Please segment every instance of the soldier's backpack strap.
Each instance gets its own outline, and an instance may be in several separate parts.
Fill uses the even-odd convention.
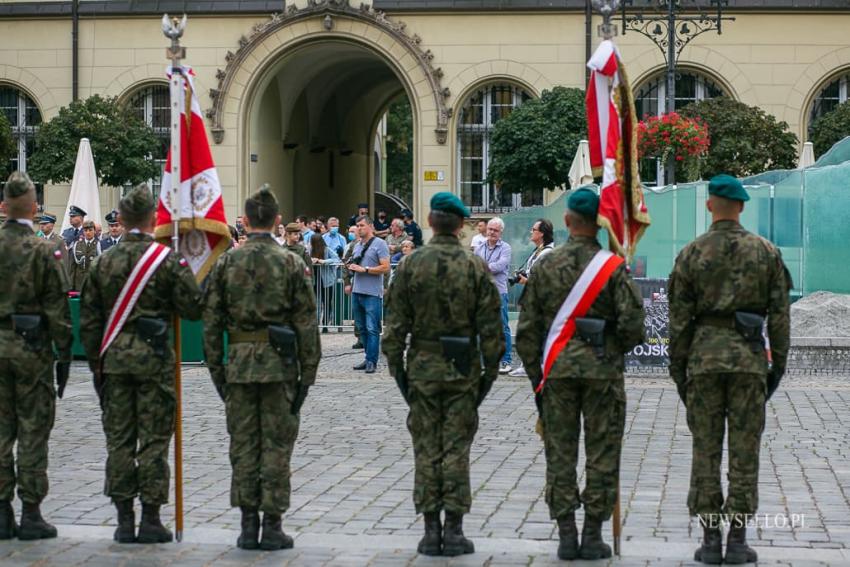
[[[106,351],[121,331],[129,315],[132,311],[146,285],[170,252],[169,247],[153,242],[145,251],[133,268],[128,278],[120,292],[111,311],[102,340],[99,355],[101,359]]]
[[[542,378],[535,392],[541,392],[548,376],[555,361],[572,338],[576,331],[576,319],[584,317],[615,270],[625,262],[623,258],[605,250],[599,250],[587,265],[569,292],[558,311],[549,329],[544,349],[542,367]]]

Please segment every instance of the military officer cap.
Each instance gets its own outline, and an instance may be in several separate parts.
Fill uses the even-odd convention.
[[[430,204],[430,208],[435,211],[440,211],[455,214],[463,218],[470,218],[470,211],[457,196],[449,192],[437,192],[431,199]]]
[[[727,174],[720,174],[711,178],[709,182],[708,189],[708,194],[732,200],[744,202],[748,201],[750,198],[743,185],[739,179]]]
[[[119,209],[121,213],[136,218],[141,218],[153,211],[155,208],[155,204],[152,193],[146,184],[142,183],[133,188],[123,197],[119,203]]]
[[[9,199],[20,197],[26,194],[33,185],[31,179],[25,172],[14,171],[9,176],[3,188],[4,198]]]
[[[108,225],[114,225],[118,224],[118,212],[115,210],[113,210],[105,216],[105,219]]]
[[[54,215],[47,213],[43,213],[40,218],[39,223],[42,224],[51,223],[55,223],[57,219]]]
[[[300,226],[297,222],[293,222],[288,224],[285,226],[285,232],[288,233],[300,233],[301,231]]]
[[[85,217],[87,214],[84,210],[79,207],[75,205],[72,205],[69,209],[69,216],[78,216]]]
[[[568,198],[567,207],[570,210],[586,218],[595,220],[597,216],[599,207],[599,197],[593,190],[586,188],[581,188],[572,192]]]
[[[95,229],[95,224],[92,220],[87,220],[82,224],[82,228],[85,229]]]

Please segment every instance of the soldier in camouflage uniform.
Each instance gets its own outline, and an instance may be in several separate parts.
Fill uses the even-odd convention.
[[[70,364],[72,335],[67,293],[68,285],[60,249],[65,244],[39,239],[32,230],[32,220],[36,210],[35,188],[26,173],[13,172],[5,184],[3,206],[8,219],[0,230],[0,278],[5,290],[0,296],[0,540],[18,537],[26,540],[56,537],[57,530],[41,517],[40,504],[47,494],[48,441],[55,415],[54,364],[51,339],[58,353],[57,380],[61,389]],[[21,524],[18,530],[11,502],[16,484],[22,504]],[[21,315],[27,315],[36,324],[29,339],[20,336],[25,330],[19,323]],[[12,449],[17,441],[17,464]]]
[[[272,550],[291,548],[294,540],[282,531],[281,517],[290,505],[290,461],[299,426],[299,413],[310,386],[314,383],[321,353],[317,325],[315,298],[307,267],[300,256],[279,246],[270,232],[280,221],[277,202],[270,190],[263,188],[246,200],[244,221],[248,234],[246,243],[224,254],[214,267],[206,289],[204,315],[204,344],[207,363],[215,386],[225,403],[232,465],[231,505],[241,507],[241,533],[236,543],[240,548]],[[223,336],[226,330],[229,340],[226,366]],[[259,511],[263,512],[261,540]]]
[[[690,515],[698,516],[704,528],[704,539],[694,558],[713,565],[721,562],[733,564],[756,561],[758,555],[746,543],[746,515],[756,513],[760,439],[765,424],[765,402],[777,387],[785,369],[790,341],[789,291],[793,284],[777,247],[764,239],[745,230],[739,223],[739,217],[748,196],[739,180],[727,175],[718,175],[710,181],[708,207],[713,220],[709,231],[684,248],[677,258],[669,283],[670,333],[670,373],[687,408],[687,421],[693,437],[693,458],[688,504]],[[728,427],[729,479],[728,494],[724,503],[720,473],[725,427]],[[769,370],[762,335],[763,321],[765,316],[773,363]],[[721,518],[730,523],[725,559],[722,555]]]
[[[469,211],[455,195],[443,192],[432,197],[429,223],[435,234],[428,245],[405,258],[399,265],[388,293],[383,349],[393,374],[410,408],[407,424],[412,437],[415,459],[414,503],[417,513],[424,513],[425,534],[417,549],[422,554],[451,556],[474,552],[474,544],[463,535],[462,518],[470,509],[471,495],[469,472],[470,449],[478,424],[477,410],[498,375],[498,368],[505,346],[500,315],[500,297],[484,262],[462,246],[457,236]],[[459,339],[453,351],[444,350],[442,342],[448,337]],[[441,525],[440,512],[445,509],[445,529]],[[405,353],[408,333],[411,337],[410,349]]]
[[[95,237],[95,223],[92,221],[85,221],[82,226],[82,237],[74,243],[69,250],[70,262],[70,269],[71,289],[79,291],[82,287],[84,279],[90,268],[95,258],[100,255],[101,251],[100,243]]]
[[[119,245],[93,262],[81,293],[80,331],[103,412],[102,421],[107,443],[105,494],[111,498],[118,512],[118,526],[113,537],[120,543],[158,543],[172,541],[172,533],[161,524],[159,513],[161,505],[168,501],[169,485],[168,451],[175,424],[174,353],[168,340],[168,330],[175,314],[188,319],[199,319],[201,314],[200,291],[186,261],[174,251],[163,261],[142,291],[124,326],[101,359],[99,351],[109,315],[132,270],[153,241],[155,222],[155,203],[149,188],[143,184],[133,189],[119,203],[120,220],[127,231]],[[138,495],[142,504],[142,515],[137,537],[135,531],[134,500]]]
[[[541,412],[547,469],[545,494],[551,517],[559,522],[559,540],[558,557],[562,559],[595,559],[611,557],[611,548],[602,541],[601,525],[610,518],[616,501],[622,439],[625,421],[624,354],[643,340],[645,316],[639,291],[622,264],[614,271],[585,316],[605,320],[604,349],[598,353],[576,333],[553,364],[538,401]],[[549,253],[536,264],[525,288],[516,339],[517,349],[535,391],[542,380],[542,358],[549,330],[561,305],[591,260],[601,248],[596,237],[599,228],[596,221],[599,199],[591,190],[581,189],[571,193],[565,220],[570,236],[568,242]],[[576,471],[582,420],[584,424],[587,481],[585,489],[579,496]],[[575,512],[583,503],[585,518],[579,548]]]
[[[294,253],[302,259],[309,269],[312,265],[312,259],[304,246],[299,243],[301,231],[299,223],[288,223],[285,228],[285,241],[284,248]]]

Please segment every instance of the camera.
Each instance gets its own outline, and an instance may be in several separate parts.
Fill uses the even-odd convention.
[[[509,276],[507,280],[508,284],[512,286],[518,284],[520,277],[524,278],[528,277],[527,273],[523,270],[517,270],[513,275]]]

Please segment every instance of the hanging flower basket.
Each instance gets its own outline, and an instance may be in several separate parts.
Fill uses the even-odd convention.
[[[638,124],[638,147],[641,158],[658,158],[664,163],[669,159],[674,158],[677,170],[682,173],[685,181],[696,181],[699,177],[701,161],[708,151],[710,143],[708,128],[706,124],[697,118],[692,119],[683,117],[676,112],[672,112],[658,116],[648,116]]]

